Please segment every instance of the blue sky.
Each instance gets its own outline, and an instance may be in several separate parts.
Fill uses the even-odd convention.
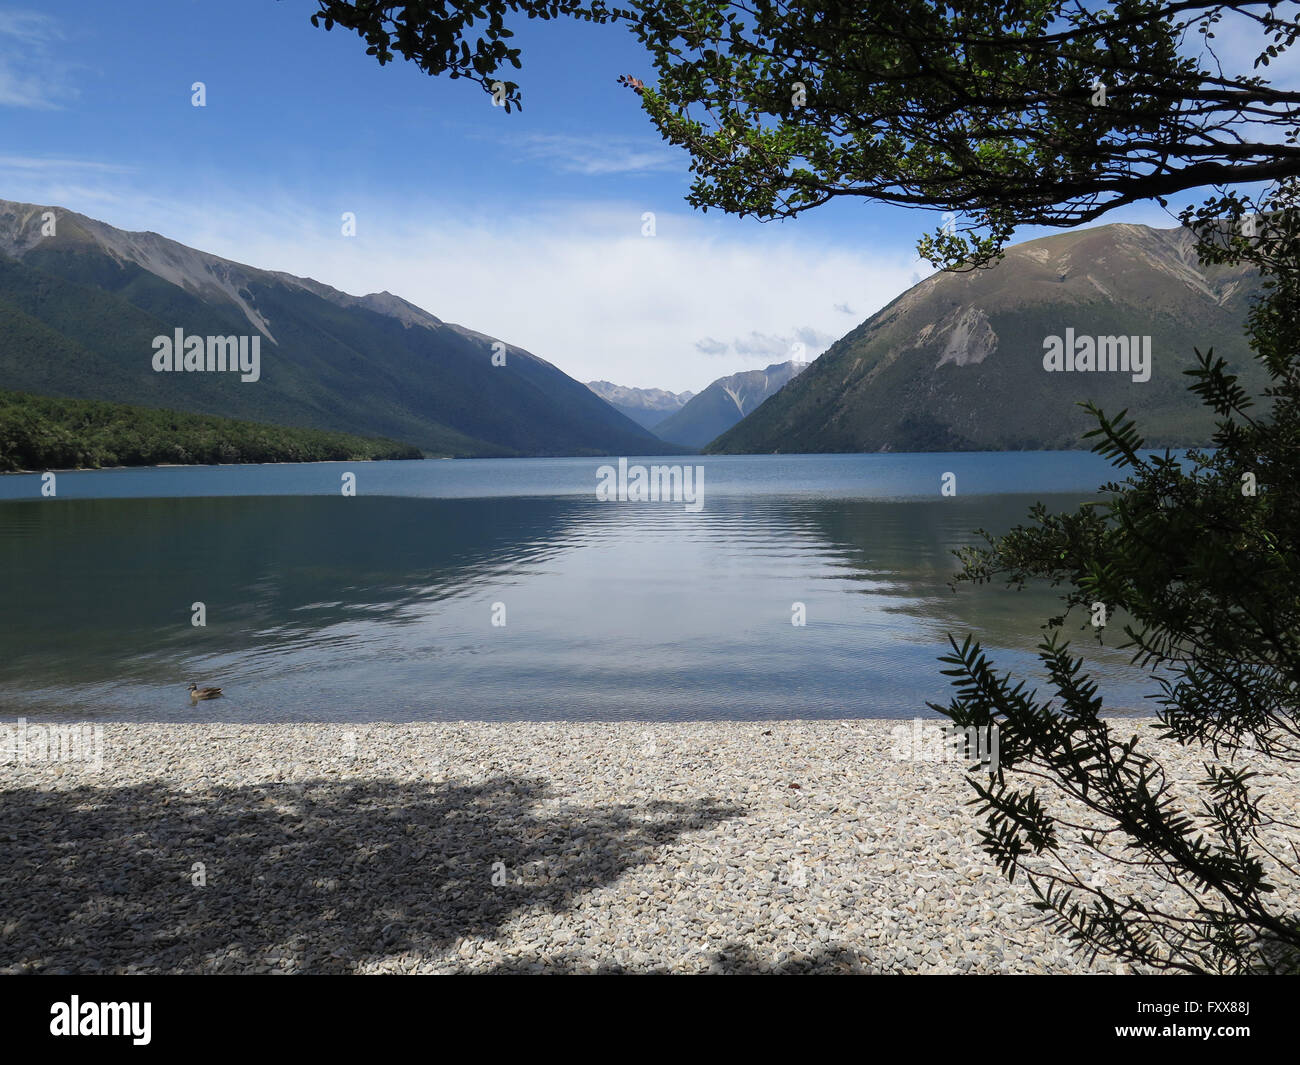
[[[353,33],[311,27],[312,0],[45,0],[38,6],[0,3],[0,198],[68,207],[126,229],[147,229],[251,265],[311,276],[349,292],[393,291],[441,317],[522,345],[580,380],[697,391],[719,376],[803,355],[811,358],[931,270],[915,258],[915,241],[939,216],[849,200],[836,202],[793,221],[763,224],[692,211],[683,199],[690,180],[684,155],[662,143],[618,74],[651,75],[648,62],[626,29],[564,22],[518,25],[524,110],[506,115],[472,82],[430,78],[400,59],[381,69]],[[1173,224],[1157,207],[1137,207],[1107,220]],[[342,212],[357,215],[356,237],[341,235]],[[206,85],[207,107],[191,106],[191,85]],[[655,213],[655,236],[642,236],[644,212]]]

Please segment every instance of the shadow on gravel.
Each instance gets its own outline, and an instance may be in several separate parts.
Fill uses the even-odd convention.
[[[802,959],[792,959],[775,964],[755,954],[743,944],[730,943],[720,949],[710,952],[707,968],[690,968],[691,972],[728,975],[857,974],[875,974],[881,971],[864,965],[859,957],[846,949],[832,949],[821,950]],[[634,968],[611,965],[596,967],[581,962],[569,963],[560,958],[541,966],[526,960],[500,965],[489,971],[494,975],[528,974],[532,973],[609,975],[626,974],[670,974],[681,971],[662,966]]]
[[[518,911],[539,906],[557,913],[568,909],[582,894],[612,881],[688,831],[708,828],[744,810],[711,802],[662,802],[595,809],[540,810],[546,791],[540,781],[500,778],[472,786],[391,782],[272,784],[184,793],[159,784],[121,788],[84,787],[58,792],[21,788],[0,793],[0,970],[35,972],[221,972],[264,971],[286,958],[299,972],[351,972],[360,961],[411,951],[422,954],[446,950],[461,937],[489,937]],[[206,886],[194,885],[195,863],[202,863]]]

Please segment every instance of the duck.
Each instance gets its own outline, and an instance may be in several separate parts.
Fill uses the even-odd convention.
[[[193,681],[189,687],[190,697],[194,701],[219,697],[222,693],[222,687],[198,687]]]

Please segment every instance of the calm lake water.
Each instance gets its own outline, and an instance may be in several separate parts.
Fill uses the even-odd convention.
[[[978,632],[1000,668],[1038,677],[1033,649],[1057,603],[1051,592],[946,586],[956,568],[951,549],[1022,522],[1035,498],[1063,510],[1091,496],[1113,471],[1091,453],[1010,453],[634,458],[629,462],[703,466],[704,506],[694,513],[681,503],[596,501],[598,459],[483,460],[177,468],[59,473],[55,498],[42,498],[39,475],[0,476],[0,709],[7,716],[119,720],[320,721],[462,719],[743,719],[909,717],[950,696],[938,659],[948,633]],[[1110,706],[1137,708],[1153,684],[1080,630],[1074,644],[1096,662]],[[191,707],[189,681],[225,686],[225,698]],[[957,496],[940,496],[943,474],[955,473]],[[195,602],[206,604],[207,627],[191,625]],[[339,492],[346,472],[356,474],[356,497]],[[794,603],[804,603],[807,625],[791,625]]]

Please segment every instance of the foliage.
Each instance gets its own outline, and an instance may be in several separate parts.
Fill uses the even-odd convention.
[[[1291,209],[1265,210],[1254,237],[1241,237],[1242,197],[1215,196],[1186,219],[1199,231],[1204,259],[1256,262],[1269,276],[1250,318],[1249,337],[1271,383],[1253,398],[1212,352],[1198,353],[1190,387],[1218,419],[1212,449],[1148,455],[1133,421],[1092,408],[1094,449],[1127,474],[1123,482],[1105,485],[1102,500],[1065,515],[1034,507],[1033,523],[964,553],[960,580],[1050,581],[1063,587],[1064,612],[1049,621],[1039,655],[1053,691],[1046,699],[994,671],[978,643],[969,638],[944,659],[957,691],[948,706],[931,706],[962,726],[998,727],[1001,765],[986,781],[974,776],[986,848],[1009,877],[1024,869],[1040,905],[1061,931],[1088,948],[1150,968],[1202,972],[1295,971],[1300,965],[1300,920],[1293,898],[1277,898],[1280,882],[1295,890],[1300,873],[1288,834],[1300,829],[1278,809],[1256,768],[1300,761],[1300,382],[1293,309],[1300,298],[1300,222]],[[1105,700],[1061,635],[1071,611],[1089,612],[1095,603],[1124,616],[1122,644],[1153,679],[1157,737],[1225,757],[1205,762],[1198,803],[1175,796],[1159,760],[1120,719],[1105,715]],[[1148,893],[1123,896],[1081,874],[1072,843],[1109,857],[1146,885]],[[1155,887],[1175,886],[1183,906],[1155,902]]]
[[[515,34],[505,24],[506,15],[519,14],[527,18],[548,21],[566,17],[596,23],[612,21],[617,15],[600,2],[584,3],[574,0],[470,0],[461,3],[442,0],[379,2],[372,0],[318,0],[318,10],[310,16],[312,24],[330,31],[337,25],[356,32],[367,41],[367,52],[383,65],[393,60],[395,51],[433,76],[445,74],[452,80],[467,78],[481,85],[485,92],[493,93],[498,74],[507,64],[514,69],[521,69],[520,50],[507,43]],[[500,81],[503,91],[499,97],[506,112],[523,107],[518,84],[512,81]],[[470,31],[477,21],[487,24],[470,48]]]
[[[0,471],[170,464],[206,464],[421,458],[420,450],[399,443],[313,429],[287,428],[230,419],[97,401],[50,398],[0,390]]]
[[[485,2],[320,0],[313,23],[354,29],[382,64],[398,53],[430,73],[472,78],[489,91],[501,66],[521,67],[519,49],[508,46],[507,16],[624,23],[644,45],[658,81],[624,76],[663,138],[688,150],[696,177],[687,200],[693,205],[766,219],[789,217],[844,196],[953,213],[953,224],[922,240],[922,255],[949,268],[992,260],[1018,225],[1074,226],[1121,206],[1220,183],[1279,180],[1300,174],[1300,149],[1294,130],[1300,93],[1272,87],[1261,75],[1225,73],[1214,50],[1225,15],[1261,35],[1255,69],[1266,68],[1300,37],[1295,0],[1225,3],[1206,0],[1117,0],[1103,6],[1071,0],[960,0],[940,5],[924,0],[754,0],[634,0],[620,9],[572,0],[489,0]],[[488,25],[471,50],[467,39],[477,18]],[[506,82],[510,102],[519,102],[518,84]]]
[[[925,258],[951,266],[988,261],[1018,225],[1071,226],[1094,220],[1113,208],[1223,181],[1267,180],[1300,173],[1300,145],[1272,133],[1290,129],[1300,94],[1274,89],[1259,78],[1224,75],[1213,53],[1214,28],[1228,10],[1258,25],[1269,38],[1264,64],[1293,42],[1300,29],[1275,14],[1297,5],[1122,0],[1099,6],[1064,0],[965,0],[939,5],[920,0],[724,3],[719,0],[646,0],[634,29],[651,54],[659,81],[641,91],[643,105],[666,139],[689,149],[697,177],[689,198],[693,204],[761,218],[789,217],[839,197],[853,196],[960,215],[962,232],[941,229],[921,243]],[[1187,42],[1203,49],[1199,58],[1186,55]]]

